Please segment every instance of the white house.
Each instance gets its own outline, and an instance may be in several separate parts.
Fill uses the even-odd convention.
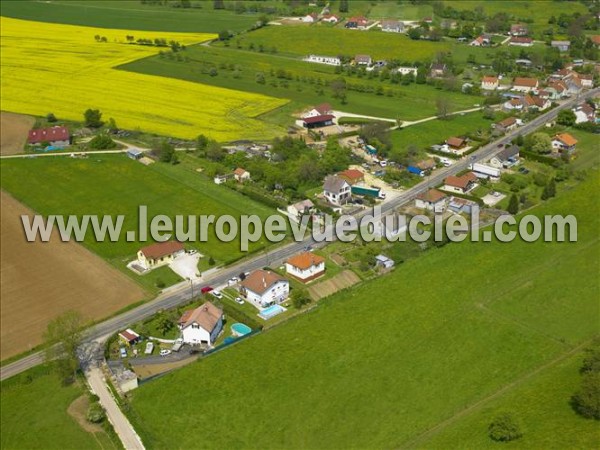
[[[459,177],[455,176],[450,176],[445,179],[443,189],[446,191],[462,194],[466,194],[468,192],[474,187],[477,180],[477,176],[472,172],[469,172]]]
[[[380,24],[382,31],[387,32],[402,33],[404,30],[404,23],[398,20],[382,20]]]
[[[377,267],[381,267],[385,269],[390,269],[394,267],[394,261],[390,258],[384,255],[380,254],[375,257]]]
[[[325,273],[325,259],[322,257],[311,252],[303,252],[288,259],[285,263],[286,273],[304,283],[311,281],[321,276]]]
[[[289,281],[286,279],[271,271],[259,269],[253,272],[244,279],[240,284],[240,294],[256,306],[261,308],[266,307],[283,302],[289,296]]]
[[[447,196],[442,192],[436,189],[430,189],[425,192],[418,195],[415,200],[415,205],[417,208],[434,211],[435,212],[441,212],[445,209]]]
[[[303,215],[311,212],[314,208],[314,204],[311,200],[307,199],[293,204],[287,207],[287,211],[292,217],[296,219],[300,219]]]
[[[568,133],[562,133],[555,135],[552,139],[552,147],[555,152],[561,152],[573,153],[578,142],[573,136]]]
[[[333,111],[331,105],[328,103],[324,103],[313,107],[302,115],[302,118],[309,118],[314,117],[331,115]]]
[[[519,147],[515,145],[506,148],[494,156],[490,159],[489,165],[495,168],[505,168],[509,167],[513,165],[518,161],[519,155]]]
[[[537,90],[539,86],[539,82],[536,78],[516,77],[514,80],[512,89],[515,91],[527,93]]]
[[[368,55],[356,55],[354,59],[355,63],[358,65],[371,65],[372,61],[372,58]]]
[[[529,47],[533,46],[533,39],[529,37],[522,37],[518,36],[516,37],[511,37],[509,41],[509,45],[512,46],[516,46]]]
[[[315,13],[311,13],[301,18],[302,22],[307,23],[314,23],[318,21],[318,15]]]
[[[324,186],[324,196],[332,205],[340,206],[348,202],[351,198],[351,185],[344,179],[337,176],[329,176],[325,179]]]
[[[138,250],[137,259],[138,263],[145,269],[151,269],[165,265],[170,264],[176,257],[185,253],[185,250],[183,244],[177,241],[166,241],[164,242],[156,243]]]
[[[485,46],[489,46],[491,43],[491,37],[488,35],[480,35],[469,44],[471,46],[478,46],[476,47]]]
[[[242,168],[236,168],[234,172],[234,177],[236,181],[241,182],[245,181],[250,180],[250,172],[249,172]]]
[[[492,76],[484,76],[481,81],[481,89],[484,90],[494,90],[498,89],[499,84],[499,80],[498,77]]]
[[[182,333],[182,338],[184,343],[193,344],[199,344],[212,346],[223,327],[223,310],[215,306],[211,302],[207,301],[196,309],[185,311],[177,323]]]
[[[336,66],[341,66],[341,59],[338,57],[319,55],[312,55],[312,54],[302,59],[306,62],[322,64]]]
[[[333,15],[327,14],[328,15],[324,15],[322,19],[322,22],[331,23],[338,23],[340,19],[337,15]]]
[[[418,69],[415,67],[406,67],[402,66],[394,69],[392,70],[403,75],[407,75],[407,74],[411,73],[415,76],[417,75]]]

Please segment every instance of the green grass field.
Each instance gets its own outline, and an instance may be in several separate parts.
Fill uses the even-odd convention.
[[[303,56],[310,54],[331,55],[346,55],[367,54],[376,59],[390,59],[394,58],[404,61],[429,61],[436,53],[449,50],[449,45],[443,42],[413,41],[403,34],[389,33],[378,31],[363,32],[323,26],[297,27],[269,26],[248,34],[242,35],[238,38],[243,47],[247,48],[251,43],[257,48],[262,44],[266,49],[275,46],[280,54],[286,55]]]
[[[402,446],[433,427],[569,351],[598,332],[598,235],[600,215],[596,198],[598,179],[596,170],[585,182],[535,210],[535,214],[574,214],[578,219],[578,243],[454,243],[431,251],[398,267],[394,273],[333,297],[314,310],[285,325],[137,389],[132,401],[137,427],[147,445],[156,448],[189,447],[331,448],[335,447],[388,448]],[[588,421],[572,418],[568,433],[578,438],[570,440],[561,427],[547,427],[546,443],[555,435],[571,448],[579,442],[592,442]],[[527,441],[530,449],[544,446],[534,439]],[[196,428],[197,423],[211,422],[209,427]],[[202,390],[191,388],[201,382]]]
[[[1,407],[0,411],[2,430],[0,440],[2,449],[97,449],[101,450],[116,449],[117,445],[104,431],[93,434],[85,431],[66,410],[75,399],[84,394],[84,390],[75,384],[64,387],[56,375],[48,370],[47,366],[40,366],[1,382]]]
[[[182,9],[165,6],[152,6],[144,5],[137,0],[55,0],[50,2],[29,0],[2,0],[2,15],[21,19],[48,22],[105,28],[157,31],[198,32],[208,32],[217,33],[223,30],[242,31],[250,28],[257,20],[259,16],[255,14],[236,14],[230,11],[220,10],[214,10],[211,2],[202,2],[202,8]]]
[[[222,186],[217,186],[210,180],[195,171],[196,166],[183,155],[183,162],[177,166],[161,163],[145,166],[122,155],[94,155],[87,159],[76,159],[65,157],[3,160],[0,166],[2,188],[40,214],[96,214],[125,215],[123,230],[138,230],[138,205],[147,205],[149,221],[153,215],[164,214],[172,218],[176,215],[230,214],[238,218],[242,214],[257,214],[264,217],[272,213],[270,209]],[[123,231],[118,242],[96,242],[89,232],[84,242],[87,247],[121,269],[134,258],[138,248],[150,243],[128,242]],[[213,233],[209,233],[209,241],[205,243],[189,243],[190,248],[197,248],[200,253],[213,256],[218,262],[226,262],[242,256],[238,242],[223,243],[217,240]],[[250,250],[256,250],[266,243],[251,245]],[[146,279],[132,274],[136,279]]]
[[[120,69],[149,74],[170,77],[233,89],[264,94],[275,97],[290,99],[293,103],[259,117],[267,122],[272,117],[276,117],[272,124],[280,127],[293,123],[291,113],[300,111],[307,106],[328,102],[337,109],[349,112],[393,119],[415,120],[436,114],[435,103],[436,99],[442,96],[448,99],[456,110],[467,109],[482,101],[480,97],[455,92],[441,91],[427,85],[416,85],[402,86],[365,78],[345,77],[348,84],[370,85],[374,88],[381,86],[390,91],[393,95],[378,95],[348,90],[346,104],[335,98],[329,86],[330,82],[338,77],[332,67],[307,63],[277,54],[259,53],[235,48],[195,46],[186,50],[188,62],[156,57],[147,58],[123,65]],[[290,81],[277,78],[277,70],[284,70],[292,75]],[[259,72],[264,74],[266,82],[262,84],[256,83],[256,76]],[[214,67],[217,71],[217,76],[211,76],[210,71]],[[309,83],[302,79],[313,79]]]

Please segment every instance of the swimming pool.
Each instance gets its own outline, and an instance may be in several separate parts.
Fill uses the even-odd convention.
[[[231,325],[232,334],[235,336],[243,336],[248,334],[252,332],[251,328],[246,325],[242,323],[235,323]]]
[[[260,317],[265,320],[267,320],[273,317],[286,311],[286,308],[285,308],[280,305],[274,305],[269,307],[262,310],[258,315]]]

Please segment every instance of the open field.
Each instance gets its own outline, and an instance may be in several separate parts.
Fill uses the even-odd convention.
[[[67,411],[72,403],[83,394],[83,389],[77,385],[62,386],[59,378],[44,365],[32,369],[2,382],[0,399],[2,406],[0,410],[2,429],[0,437],[1,447],[5,449],[89,449],[109,450],[118,448],[117,443],[102,430],[92,433],[85,431]]]
[[[19,1],[2,1],[2,15],[19,19],[104,28],[115,28],[154,31],[201,32],[216,33],[223,30],[241,31],[247,29],[257,21],[258,15],[248,14],[244,15],[222,10],[214,10],[211,4],[206,3],[202,9],[183,9],[164,6],[152,6],[144,5],[138,0],[57,0],[49,1],[19,0]]]
[[[389,275],[329,298],[309,313],[236,346],[137,389],[133,397],[136,425],[147,445],[158,448],[183,446],[286,448],[399,447],[443,421],[568,352],[597,333],[599,285],[598,247],[600,218],[596,196],[598,180],[596,171],[583,183],[539,207],[534,214],[574,214],[578,220],[578,243],[473,243],[451,244],[404,263]],[[577,442],[592,442],[590,423],[585,419],[571,420],[569,434],[577,436]],[[544,442],[563,432],[562,427],[548,429]],[[193,433],[195,423],[210,419],[210,426]],[[200,401],[211,415],[197,412]],[[544,447],[536,441],[528,441],[528,448]],[[557,436],[570,448],[577,443]],[[202,390],[189,389],[201,381]],[[244,376],[227,376],[241,370]]]
[[[2,111],[0,114],[0,155],[8,155],[22,153],[27,140],[29,130],[33,127],[35,120],[33,117],[17,114]]]
[[[1,223],[1,299],[2,321],[0,345],[1,360],[29,350],[42,343],[42,335],[51,319],[70,309],[78,310],[88,320],[96,320],[106,317],[131,304],[143,300],[145,293],[141,287],[110,266],[100,258],[75,242],[61,243],[56,232],[49,243],[28,243],[24,237],[20,216],[34,214],[3,191],[0,195],[2,208]]]
[[[345,77],[348,85],[369,85],[373,91],[380,86],[387,90],[385,95],[347,90],[347,100],[345,104],[335,97],[329,86],[330,82],[338,78],[333,67],[309,63],[276,54],[262,53],[228,47],[209,47],[198,45],[185,50],[190,61],[178,61],[156,56],[135,61],[118,67],[124,70],[165,77],[171,77],[231,89],[236,89],[290,100],[294,102],[259,117],[267,123],[270,117],[277,116],[276,125],[283,126],[292,123],[291,112],[298,112],[307,106],[328,102],[336,109],[349,112],[393,119],[415,120],[434,115],[436,111],[435,102],[438,97],[446,97],[455,109],[468,109],[481,102],[481,97],[452,92],[438,90],[431,86],[414,84],[404,86],[356,77]],[[264,74],[265,83],[261,84],[256,81],[257,72]],[[278,71],[284,71],[291,75],[286,79],[277,78]],[[211,69],[217,70],[217,76],[210,76]]]
[[[244,139],[273,137],[272,127],[252,118],[286,103],[280,99],[176,80],[115,70],[114,66],[159,53],[159,48],[150,46],[126,44],[126,35],[132,35],[136,38],[175,40],[186,45],[202,42],[215,36],[211,34],[165,33],[90,28],[25,21],[1,17],[1,61],[2,90],[1,109],[35,115],[44,115],[51,111],[58,117],[73,120],[82,120],[83,112],[89,108],[99,108],[107,119],[112,116],[121,128],[146,131],[162,135],[191,138],[203,133],[215,139],[223,141],[239,138],[243,130]],[[95,35],[106,37],[107,42],[96,42]]]
[[[345,270],[330,278],[323,281],[318,281],[308,286],[307,291],[313,300],[319,300],[335,293],[343,289],[348,288],[357,283],[360,282],[360,277],[350,270]]]
[[[138,207],[145,204],[148,209],[148,224],[154,215],[164,214],[172,218],[176,215],[229,214],[235,217],[250,213],[265,217],[274,211],[244,196],[222,186],[217,186],[209,179],[194,171],[185,160],[179,165],[161,163],[145,166],[128,158],[124,154],[95,156],[85,159],[76,159],[66,157],[4,160],[0,163],[2,187],[35,211],[46,216],[50,214],[95,214],[124,215],[123,231],[118,242],[96,242],[90,232],[86,236],[84,245],[136,279],[142,281],[153,273],[140,277],[125,269],[126,263],[134,259],[138,249],[148,243],[126,242],[125,229],[138,232]],[[207,243],[191,243],[201,254],[213,256],[218,262],[225,262],[241,257],[239,242],[220,242],[210,229]],[[265,241],[250,245],[251,251],[266,245]],[[48,180],[52,180],[50,196]]]
[[[579,387],[580,379],[581,355],[578,354],[556,364],[540,375],[478,409],[457,422],[446,427],[437,434],[419,443],[419,447],[431,449],[498,449],[498,444],[487,438],[487,429],[492,419],[503,412],[511,412],[521,425],[523,432],[523,437],[517,441],[507,444],[508,448],[579,449],[590,449],[595,447],[600,440],[600,428],[595,420],[582,420],[569,405],[569,399]]]
[[[268,49],[275,46],[279,54],[299,56],[305,56],[310,54],[331,55],[348,55],[353,57],[357,54],[367,54],[376,59],[398,59],[402,61],[428,61],[434,57],[436,53],[449,50],[449,45],[443,42],[415,41],[402,34],[373,31],[363,32],[322,26],[300,27],[281,27],[266,27],[248,34],[233,39],[234,43],[238,40],[245,49],[252,43],[256,49],[261,45]]]

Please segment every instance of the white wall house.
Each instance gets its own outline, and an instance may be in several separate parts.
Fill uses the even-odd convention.
[[[468,192],[474,187],[477,180],[477,176],[472,172],[469,172],[459,177],[452,176],[447,177],[444,182],[445,183],[443,189],[446,191],[462,194],[466,194]]]
[[[330,56],[316,55],[309,55],[303,59],[306,62],[322,64],[328,65],[339,66],[341,65],[341,59],[337,57]]]
[[[275,273],[267,270],[260,269],[253,272],[240,283],[240,294],[256,306],[260,308],[267,307],[274,304],[278,304],[286,300],[289,294],[289,281]]]
[[[181,330],[184,343],[195,345],[205,345],[212,346],[217,338],[222,329],[223,323],[223,311],[210,302],[206,302],[199,307],[193,310],[186,311],[181,317],[178,322],[179,329]]]
[[[316,255],[310,252],[303,252],[288,259],[285,264],[286,268],[286,273],[305,283],[315,279],[321,276],[325,273],[325,259],[318,255]]]
[[[447,195],[436,189],[431,189],[418,195],[415,200],[415,206],[421,209],[428,210],[436,212],[441,212],[445,209],[446,205]]]
[[[407,74],[411,73],[415,76],[417,75],[418,69],[415,67],[406,67],[402,66],[394,69],[397,73],[399,73],[403,75],[407,75]]]
[[[515,91],[527,93],[538,90],[539,85],[539,81],[534,78],[528,78],[518,77],[514,79],[513,86],[512,90]]]
[[[335,176],[329,176],[325,179],[324,186],[324,195],[327,200],[333,205],[340,206],[348,202],[351,198],[351,187],[349,183],[345,180],[339,177]]]
[[[177,257],[185,253],[184,245],[179,242],[175,241],[167,241],[150,245],[139,250],[137,256],[137,262],[145,269],[151,269],[169,264]]]

